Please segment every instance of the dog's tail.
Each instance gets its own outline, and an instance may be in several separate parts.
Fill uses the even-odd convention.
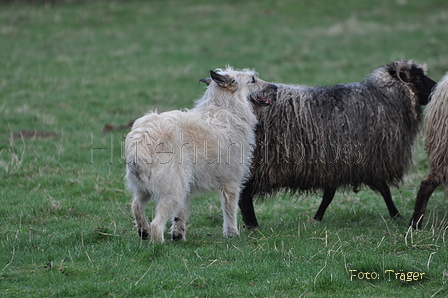
[[[149,146],[146,146],[145,142],[141,135],[131,132],[126,138],[125,146],[126,166],[126,175],[125,179],[127,180],[128,186],[132,188],[131,184],[132,185],[138,185],[147,184],[149,179],[149,173],[152,160],[151,159],[152,154],[151,154]]]

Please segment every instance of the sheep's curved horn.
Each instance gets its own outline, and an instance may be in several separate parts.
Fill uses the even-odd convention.
[[[399,61],[401,62],[397,63],[395,71],[397,76],[403,83],[408,84],[408,83],[403,80],[400,76],[400,72],[403,71],[407,70],[411,70],[411,65],[406,61]]]

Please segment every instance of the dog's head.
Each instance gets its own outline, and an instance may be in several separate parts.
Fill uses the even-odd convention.
[[[259,106],[262,107],[271,105],[276,100],[277,86],[273,84],[264,81],[258,78],[256,73],[252,70],[246,69],[239,71],[234,70],[230,67],[225,70],[218,69],[217,71],[210,70],[210,78],[201,79],[200,81],[205,83],[209,86],[213,86],[219,89],[220,91],[229,92],[250,102],[255,106]]]

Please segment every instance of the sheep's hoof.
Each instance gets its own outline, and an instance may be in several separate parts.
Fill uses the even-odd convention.
[[[259,226],[258,224],[248,224],[244,223],[243,226],[243,228],[250,230],[256,230],[260,227]]]
[[[421,221],[422,217],[421,219],[417,221],[413,218],[412,218],[410,222],[410,225],[414,230],[421,229],[422,223],[422,219]]]
[[[313,220],[317,222],[321,222],[323,217],[324,216],[319,216],[315,215],[313,218]]]
[[[147,240],[149,236],[149,233],[148,232],[143,230],[143,231],[140,229],[138,229],[138,235],[142,238],[140,239]]]
[[[254,220],[249,220],[245,219],[244,221],[243,219],[243,228],[248,229],[254,229],[259,228],[259,225],[257,220],[256,219]]]
[[[403,217],[398,213],[394,216],[391,216],[392,220],[403,219],[405,218]]]

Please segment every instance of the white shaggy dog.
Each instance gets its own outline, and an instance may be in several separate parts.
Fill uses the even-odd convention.
[[[221,204],[224,217],[223,232],[226,237],[239,235],[237,224],[237,205],[241,185],[249,170],[252,145],[255,141],[254,128],[257,123],[254,106],[267,106],[275,99],[277,87],[257,78],[255,72],[247,69],[238,71],[228,68],[224,70],[210,71],[211,78],[200,80],[208,84],[206,92],[191,111],[171,111],[159,114],[150,113],[136,120],[133,125],[131,132],[127,135],[125,148],[126,160],[126,184],[133,194],[132,209],[140,237],[146,239],[150,233],[152,241],[164,242],[164,231],[167,220],[172,216],[173,222],[171,230],[173,240],[181,239],[185,240],[186,223],[189,215],[189,201],[191,192],[219,188]],[[155,216],[149,226],[145,213],[145,206],[150,198],[157,202]]]

